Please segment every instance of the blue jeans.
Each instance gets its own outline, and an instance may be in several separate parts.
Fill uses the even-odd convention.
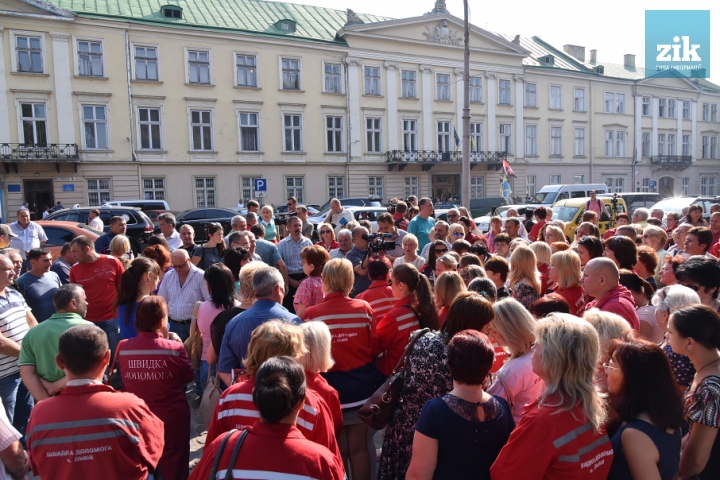
[[[114,358],[115,352],[118,344],[121,339],[121,335],[117,318],[106,321],[96,322],[95,321],[95,325],[100,328],[106,333],[108,340],[109,346],[111,353],[111,363]]]
[[[183,323],[182,324],[172,320],[168,320],[168,327],[169,331],[177,334],[181,339],[184,343],[189,337],[190,333],[191,322]]]
[[[29,417],[34,404],[34,400],[22,381],[19,372],[0,378],[0,397],[9,421],[23,436],[23,443]]]
[[[196,370],[196,391],[198,396],[202,396],[204,392],[204,388],[207,383],[210,372],[215,375],[217,374],[217,364],[214,364],[211,369],[209,365],[205,360],[201,361],[201,366],[200,370]]]

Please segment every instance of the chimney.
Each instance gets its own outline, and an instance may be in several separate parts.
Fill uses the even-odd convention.
[[[563,48],[565,52],[583,63],[585,60],[585,47],[581,46],[566,44]]]
[[[590,62],[592,63],[596,63],[597,61],[597,50],[595,49],[591,49],[590,52]]]
[[[633,54],[625,54],[624,57],[624,66],[627,67],[635,67],[635,55]]]

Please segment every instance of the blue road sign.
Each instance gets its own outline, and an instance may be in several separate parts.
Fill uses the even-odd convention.
[[[266,191],[267,189],[267,179],[257,178],[255,179],[254,180],[254,190],[257,191]]]

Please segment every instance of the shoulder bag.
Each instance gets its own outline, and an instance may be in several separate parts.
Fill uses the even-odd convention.
[[[508,384],[506,380],[501,373],[497,373],[495,376],[498,381],[500,381],[506,396],[506,400],[509,406],[511,411],[513,410],[514,406],[514,397],[513,393]]]
[[[244,429],[235,445],[226,470],[225,480],[231,480],[233,477],[233,470],[241,447],[249,431]],[[222,441],[217,452],[213,463],[212,470],[207,480],[217,480],[217,473],[222,455],[230,437],[237,430],[233,429],[227,432]]]
[[[429,328],[425,328],[416,332],[410,340],[396,366],[392,373],[376,392],[372,395],[360,409],[357,416],[365,423],[374,429],[379,430],[383,429],[389,423],[393,416],[398,404],[402,402],[402,390],[405,376],[406,358],[411,353],[416,341],[431,330]]]
[[[208,429],[213,417],[216,406],[222,393],[221,386],[221,382],[217,375],[211,373],[204,388],[202,399],[197,411],[198,415],[202,421],[205,429]]]
[[[197,318],[200,305],[203,302],[199,301],[195,304],[191,320],[190,334],[187,340],[185,340],[184,345],[190,361],[195,370],[199,370],[200,368],[203,345],[203,341],[197,325]]]

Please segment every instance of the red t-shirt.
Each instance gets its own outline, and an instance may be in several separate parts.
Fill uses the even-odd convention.
[[[566,289],[562,289],[558,288],[553,292],[563,297],[567,300],[570,305],[571,310],[570,313],[576,316],[582,308],[585,300],[583,297],[583,287],[577,286]]]
[[[69,282],[81,285],[86,293],[88,305],[85,319],[94,322],[101,322],[117,318],[117,310],[115,306],[117,291],[124,269],[119,260],[114,257],[106,255],[101,255],[94,263],[78,263],[71,267],[69,278]]]
[[[529,233],[529,239],[532,241],[536,241],[538,237],[540,231],[545,224],[546,222],[545,220],[541,220],[534,224]]]

